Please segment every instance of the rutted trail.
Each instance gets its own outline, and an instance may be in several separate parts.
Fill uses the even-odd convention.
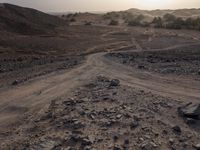
[[[107,53],[98,53],[88,56],[87,61],[82,65],[69,71],[65,71],[61,73],[54,73],[50,75],[36,79],[26,84],[0,91],[0,114],[1,122],[0,126],[4,126],[12,122],[9,121],[15,122],[22,114],[31,111],[37,111],[41,109],[51,101],[59,98],[66,95],[70,92],[74,90],[78,87],[88,82],[100,74],[110,77],[120,79],[123,84],[151,91],[160,94],[160,95],[173,97],[177,99],[180,98],[184,100],[188,99],[193,100],[198,100],[200,97],[200,92],[199,81],[193,81],[189,79],[181,79],[181,80],[173,78],[162,77],[158,75],[152,74],[148,72],[142,72],[134,70],[128,67],[121,64],[116,63],[103,56]]]

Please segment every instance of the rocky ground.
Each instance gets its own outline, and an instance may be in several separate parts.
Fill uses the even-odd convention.
[[[15,84],[15,80],[19,84],[34,78],[40,76],[53,72],[65,69],[69,69],[82,63],[86,54],[91,53],[98,51],[94,48],[94,43],[97,45],[103,45],[110,42],[114,42],[117,40],[102,40],[100,36],[107,32],[114,30],[110,28],[100,27],[95,27],[74,26],[70,27],[62,27],[61,29],[57,29],[56,33],[43,34],[39,35],[23,35],[19,34],[0,31],[2,35],[0,38],[0,87],[5,87],[9,85]],[[89,35],[92,31],[93,35]]]
[[[51,33],[32,35],[26,35],[4,31],[0,31],[1,35],[0,40],[0,87],[4,87],[10,85],[17,80],[22,83],[35,77],[50,73],[56,70],[71,68],[83,62],[85,56],[92,53],[107,51],[117,51],[142,49],[146,50],[153,49],[161,49],[178,45],[184,45],[197,43],[200,39],[200,35],[193,31],[186,31],[182,32],[177,30],[167,31],[169,30],[132,27],[93,26],[75,25],[77,26],[67,26],[56,28],[55,33]],[[160,61],[159,59],[154,61]]]
[[[195,44],[195,45],[186,46],[186,47],[168,49],[159,51],[153,51],[133,52],[111,53],[106,56],[111,59],[112,59],[117,62],[119,62],[125,65],[133,67],[134,69],[138,69],[153,72],[160,73],[164,75],[171,74],[182,76],[185,75],[196,76],[197,80],[200,74],[200,67],[199,69],[200,63],[200,57],[199,44]]]
[[[200,68],[200,32],[187,30],[171,30],[122,26],[124,25],[114,26],[98,23],[98,17],[95,24],[86,22],[89,16],[95,19],[87,13],[82,15],[73,23],[69,23],[58,18],[33,10],[7,5],[0,5],[0,56],[0,149],[7,150],[104,150],[200,150]]]
[[[51,73],[56,71],[73,68],[73,67],[78,65],[83,62],[84,58],[83,56],[62,56],[58,57],[50,56],[34,56],[28,55],[30,56],[25,55],[25,56],[20,55],[19,57],[16,56],[12,58],[10,57],[8,58],[4,57],[4,59],[0,60],[0,81],[1,79],[0,87],[3,87],[7,85],[18,85],[23,83],[33,78]]]
[[[133,28],[94,26],[68,26],[56,30],[55,35],[23,35],[3,32],[4,38],[0,37],[0,149],[30,149],[41,150],[46,149],[65,150],[100,150],[104,149],[119,150],[127,149],[134,150],[140,149],[147,150],[164,150],[168,149],[187,150],[198,150],[200,139],[199,116],[200,112],[199,107],[200,90],[199,69],[200,61],[199,44],[200,34],[189,31],[164,30],[160,29],[155,30],[142,28]]]
[[[53,100],[44,112],[41,112],[36,115],[25,118],[22,125],[11,132],[0,133],[4,138],[4,144],[2,145],[3,149],[52,149],[59,150],[64,149],[71,150],[82,149],[86,150],[107,149],[115,150],[130,149],[138,150],[141,149],[145,150],[168,149],[178,150],[199,148],[198,144],[200,139],[198,121],[186,123],[180,113],[177,108],[185,104],[179,100],[172,99],[168,97],[164,97],[136,88],[129,87],[125,85],[120,84],[120,81],[116,79],[110,79],[101,75],[96,77],[96,79],[73,92],[70,96],[59,99]],[[199,108],[197,108],[198,114],[199,116]],[[182,112],[187,110],[186,107]]]

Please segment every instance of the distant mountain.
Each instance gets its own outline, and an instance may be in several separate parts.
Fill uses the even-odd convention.
[[[26,8],[13,5],[4,3],[3,3],[1,4],[0,5],[0,30],[8,31],[13,32],[17,32],[23,34],[38,34],[43,33],[50,32],[56,28],[57,27],[65,24],[65,21],[55,16],[50,15],[39,11],[34,9]]]

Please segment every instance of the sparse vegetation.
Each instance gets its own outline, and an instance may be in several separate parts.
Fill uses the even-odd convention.
[[[150,23],[146,21],[144,21],[144,17],[145,19],[144,15],[138,15],[138,16],[130,18],[127,22],[127,19],[126,21],[129,26],[141,26],[146,27],[150,25]]]
[[[144,14],[136,15],[135,15],[129,12],[125,12],[121,11],[122,12],[111,12],[107,13],[102,17],[107,20],[111,20],[109,24],[110,25],[118,25],[118,21],[117,20],[121,19],[129,26],[139,26],[146,27],[151,25],[152,26],[156,28],[176,29],[187,29],[200,30],[200,18],[190,18],[184,19],[186,18],[176,17],[175,15],[168,13],[167,13],[162,17],[154,17],[152,21],[146,21],[146,16],[142,15]]]
[[[105,19],[109,19],[114,20],[119,19],[120,15],[120,13],[116,12],[108,12],[110,13],[106,13],[104,16]]]
[[[153,27],[160,28],[163,26],[162,19],[161,17],[155,17],[152,22],[152,24],[155,26]]]
[[[159,17],[155,17],[152,22],[152,23],[154,26],[154,27],[158,28],[175,29],[187,29],[200,30],[200,20],[199,16],[198,18],[188,18],[184,20],[183,18],[174,16],[175,15],[167,14],[162,17],[164,18]]]

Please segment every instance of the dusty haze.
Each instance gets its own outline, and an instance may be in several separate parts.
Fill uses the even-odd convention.
[[[123,10],[131,8],[148,9],[170,9],[191,8],[199,8],[200,6],[200,1],[198,0],[161,0],[163,1],[157,0],[108,0],[110,1],[104,0],[57,0],[59,1],[51,0],[42,0],[44,1],[38,0],[30,0],[26,1],[22,0],[0,0],[0,3],[10,3],[23,6],[35,8],[44,11],[48,12],[51,11],[55,12],[68,11],[104,11],[119,10]]]

